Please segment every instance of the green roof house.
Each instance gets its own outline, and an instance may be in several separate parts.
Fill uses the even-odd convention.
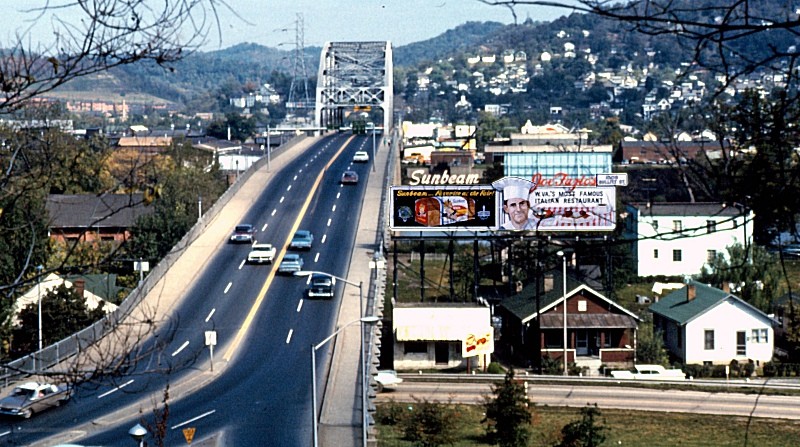
[[[774,333],[773,328],[776,322],[768,315],[728,292],[692,280],[682,289],[676,290],[660,299],[648,309],[654,314],[654,331],[661,331],[666,348],[684,364],[729,364],[733,359],[741,363],[752,360],[758,364],[772,360],[773,354]]]

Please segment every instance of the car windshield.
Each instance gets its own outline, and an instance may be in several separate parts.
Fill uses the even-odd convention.
[[[309,232],[305,231],[298,231],[297,233],[296,231],[294,238],[297,239],[305,239],[309,238]]]
[[[292,254],[286,254],[284,258],[284,262],[294,262],[298,260],[300,256]]]
[[[248,225],[240,225],[235,227],[235,232],[240,233],[246,233],[250,232],[252,227]]]
[[[330,277],[323,275],[313,275],[311,279],[311,283],[316,286],[323,285],[330,285],[332,281]]]

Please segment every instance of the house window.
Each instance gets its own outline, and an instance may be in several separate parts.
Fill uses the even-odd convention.
[[[712,233],[716,231],[716,222],[712,220],[707,220],[706,224],[708,233]]]
[[[751,342],[758,343],[768,343],[768,333],[767,329],[752,329],[751,336]]]
[[[714,348],[714,330],[705,330],[704,335],[705,333],[704,341],[705,339],[704,345],[704,349],[709,350],[713,350]]]
[[[586,312],[587,310],[587,301],[583,300],[579,300],[578,303],[578,311],[581,312]]]
[[[679,220],[674,220],[673,223],[673,231],[677,232],[681,232],[682,230],[682,222]]]
[[[555,331],[545,331],[545,347],[549,349],[558,348],[563,348],[563,337],[561,332]]]
[[[713,262],[716,257],[717,252],[715,251],[717,250],[707,250],[707,262]]]
[[[427,342],[419,341],[407,341],[403,344],[404,346],[404,354],[424,353],[428,353],[427,347],[428,349]]]
[[[768,343],[768,329],[764,328],[765,329],[760,329],[761,335],[760,339],[762,343]]]
[[[682,260],[682,251],[678,249],[674,250],[673,249],[672,258],[675,263],[676,262],[681,262]]]
[[[653,251],[654,259],[658,259],[659,255],[659,251],[658,249],[654,249]]]

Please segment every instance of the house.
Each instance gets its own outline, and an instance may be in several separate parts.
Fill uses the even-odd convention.
[[[117,309],[117,305],[108,301],[114,299],[120,288],[116,284],[116,275],[94,275],[63,277],[51,272],[34,286],[17,299],[14,304],[14,308],[11,317],[14,324],[18,324],[17,317],[24,308],[32,304],[37,304],[40,297],[44,297],[54,289],[63,284],[85,298],[88,309],[93,310],[99,307],[107,314]]]
[[[568,274],[565,288],[562,273],[557,270],[544,275],[543,286],[537,304],[535,283],[529,284],[518,294],[504,299],[497,308],[497,314],[502,320],[501,338],[504,346],[508,346],[515,359],[527,362],[539,355],[543,358],[562,359],[565,351],[569,362],[574,362],[579,367],[586,367],[590,375],[598,374],[601,366],[622,369],[632,366],[634,361],[637,332],[639,317],[608,298],[589,285],[590,281],[579,281]],[[567,345],[564,348],[564,305],[566,295]],[[542,330],[537,339],[537,323]]]
[[[658,202],[656,203],[635,203],[627,205],[624,220],[625,228],[622,236],[632,241],[632,255],[637,265],[637,276],[683,276],[700,274],[702,267],[719,254],[727,257],[727,248],[736,244],[747,245],[752,244],[753,224],[754,215],[752,211],[738,204],[734,206],[727,206],[723,203],[690,203]]]
[[[131,235],[129,230],[140,216],[152,213],[153,209],[145,205],[144,194],[104,194],[100,195],[90,194],[72,195],[52,194],[47,197],[46,207],[49,217],[49,235],[52,240],[61,242],[70,241],[95,241],[100,240],[121,242],[129,239]]]
[[[473,362],[463,356],[463,346],[471,335],[488,333],[492,336],[490,308],[456,303],[397,303],[392,312],[394,340],[394,368],[399,370],[442,369],[460,367],[485,368],[490,362],[490,355],[481,355]]]
[[[758,367],[761,363],[771,361],[773,356],[774,335],[773,328],[777,323],[769,316],[727,291],[718,289],[692,280],[684,287],[665,296],[650,306],[649,310],[653,315],[653,330],[662,334],[665,346],[678,360],[685,364],[729,364],[733,359],[742,364],[752,359]]]

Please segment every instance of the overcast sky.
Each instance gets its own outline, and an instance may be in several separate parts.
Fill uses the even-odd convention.
[[[299,21],[297,15],[301,13],[303,24],[303,39],[305,46],[321,46],[328,41],[391,41],[394,47],[428,39],[469,21],[495,21],[503,23],[513,23],[513,17],[507,8],[483,4],[478,0],[226,0],[239,16],[223,8],[219,12],[221,36],[210,35],[205,50],[214,50],[229,47],[239,43],[250,42],[272,47],[293,48]],[[3,13],[0,17],[0,36],[8,42],[8,37],[30,25],[35,15],[24,8],[43,4],[47,1],[52,5],[70,3],[75,0],[27,0],[23,1],[2,0]],[[527,6],[519,6],[517,10],[518,21],[522,22],[529,17],[536,21],[550,21],[560,16],[569,14],[570,10]],[[32,38],[38,40],[49,35],[49,18],[39,16]],[[71,17],[68,10],[61,10],[59,18],[69,21]]]

